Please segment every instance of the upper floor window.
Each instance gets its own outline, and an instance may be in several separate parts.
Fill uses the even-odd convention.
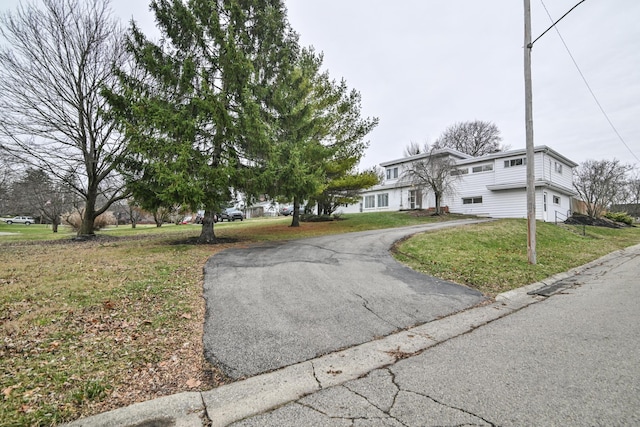
[[[557,162],[555,162],[555,172],[562,174],[563,166],[561,163]]]
[[[472,170],[473,173],[477,173],[487,171],[492,171],[493,169],[493,164],[484,164],[486,165],[481,165],[473,167]]]
[[[523,158],[519,158],[507,160],[504,161],[504,166],[505,168],[523,165],[526,165],[526,157],[521,157]]]
[[[469,172],[468,168],[463,168],[461,169],[455,169],[451,170],[450,175],[455,176],[459,175],[468,174]]]
[[[386,179],[394,179],[398,178],[398,167],[393,167],[395,168],[387,168],[386,171]]]

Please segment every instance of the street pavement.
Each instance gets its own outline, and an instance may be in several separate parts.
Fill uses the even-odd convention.
[[[270,412],[232,424],[236,426],[452,426],[465,425],[488,426],[640,426],[640,305],[640,252],[637,247],[612,262],[602,264],[556,284],[554,297],[525,308],[407,359],[371,372],[364,377],[311,394]]]
[[[235,379],[256,375],[369,341],[468,308],[486,299],[475,290],[418,273],[396,262],[388,251],[395,241],[419,232],[480,222],[487,220],[463,220],[417,226],[352,233],[273,243],[223,251],[210,259],[205,266],[204,293],[207,306],[204,330],[205,355],[210,362],[222,369],[225,374]]]
[[[640,249],[639,245],[609,255],[579,268],[498,296],[496,300],[380,338],[204,392],[184,393],[134,405],[74,422],[71,426],[344,426],[456,426],[460,425],[517,426],[640,426],[640,315],[638,304],[640,298]]]

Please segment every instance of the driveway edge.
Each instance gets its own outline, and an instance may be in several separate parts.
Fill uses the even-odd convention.
[[[586,270],[609,263],[623,263],[627,253],[640,253],[640,244],[611,253],[586,264],[529,285],[499,294],[492,303],[485,303],[385,337],[266,373],[203,392],[182,393],[136,404],[72,422],[69,427],[91,426],[126,426],[130,427],[165,426],[224,426],[277,408],[309,394],[359,378],[374,370],[392,365],[399,360],[416,355],[428,349],[520,310],[568,287],[580,284],[575,282],[569,282],[563,287],[558,287],[548,295],[542,296],[539,291],[576,277]]]

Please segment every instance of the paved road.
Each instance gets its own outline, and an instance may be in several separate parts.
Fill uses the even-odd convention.
[[[234,426],[443,426],[464,425],[487,426],[640,426],[640,261],[640,246],[567,280],[565,284],[574,286],[537,303],[426,350],[419,355],[402,360],[388,368],[373,370],[366,377],[321,390],[267,413],[237,422]]]
[[[326,353],[369,341],[405,328],[465,309],[485,300],[477,291],[417,273],[393,260],[389,253],[390,245],[403,237],[427,230],[479,222],[473,219],[418,226],[355,233],[269,244],[225,251],[212,257],[205,266],[204,294],[207,306],[204,333],[205,355],[209,361],[219,366],[232,378],[251,376],[313,358]]]

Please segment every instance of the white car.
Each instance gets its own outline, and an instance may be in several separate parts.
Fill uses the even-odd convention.
[[[243,213],[239,210],[236,208],[230,208],[223,210],[223,211],[219,216],[221,222],[222,222],[226,219],[229,223],[229,221],[236,221],[234,220],[238,219],[241,221],[243,221],[245,217]]]
[[[35,222],[34,218],[27,216],[15,216],[17,217],[3,220],[8,224],[14,224],[12,223],[28,225],[36,223]]]

